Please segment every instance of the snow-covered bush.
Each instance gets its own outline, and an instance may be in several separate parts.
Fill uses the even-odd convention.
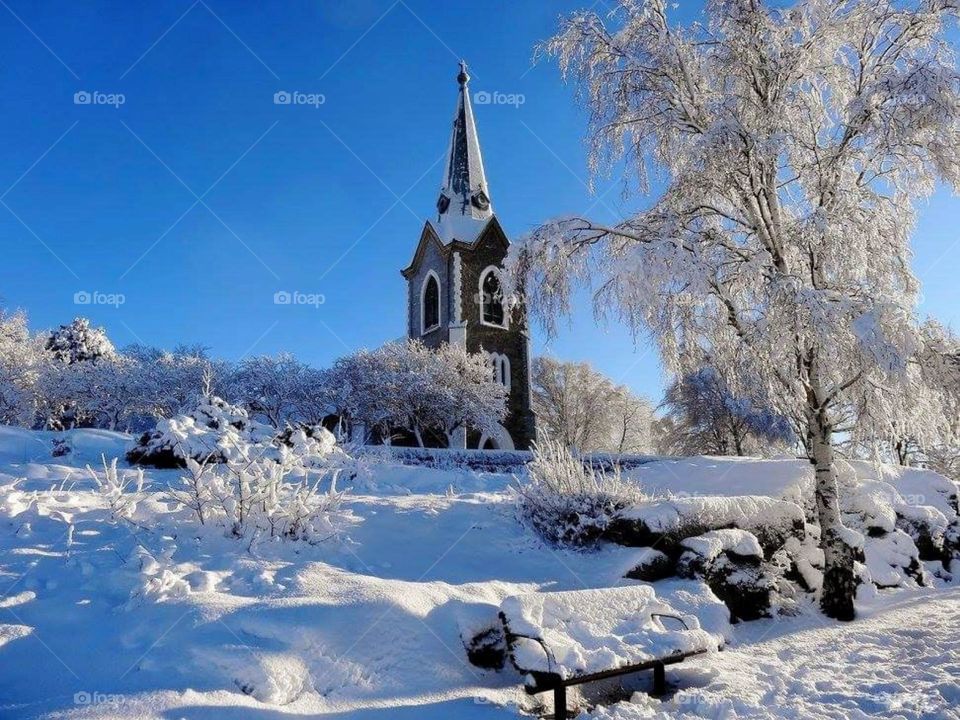
[[[199,462],[191,458],[186,459],[187,473],[182,476],[180,485],[169,490],[168,497],[190,512],[201,525],[220,524],[234,537],[257,537],[264,534],[270,537],[317,542],[339,534],[347,514],[341,509],[347,491],[336,489],[341,470],[313,471],[308,466],[312,461],[310,455],[301,455],[295,450],[283,449],[280,459],[254,454],[256,447],[248,445],[240,448],[223,463]]]
[[[133,463],[165,468],[185,467],[187,457],[200,462],[225,462],[244,446],[269,444],[277,431],[271,426],[251,420],[244,409],[230,404],[216,396],[204,400],[190,413],[159,421],[155,430],[144,433],[127,453],[127,460]]]
[[[643,496],[638,487],[622,479],[618,468],[608,471],[597,470],[586,465],[565,446],[557,441],[543,440],[535,445],[532,462],[527,466],[528,480],[518,485],[518,505],[520,517],[548,542],[578,546],[588,545],[600,539],[618,513],[626,507],[641,500]]]

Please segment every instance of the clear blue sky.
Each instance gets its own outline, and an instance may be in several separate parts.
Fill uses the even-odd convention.
[[[265,3],[212,0],[135,3],[0,2],[2,127],[0,162],[0,298],[6,307],[27,309],[34,329],[49,328],[83,313],[105,327],[117,346],[137,342],[168,347],[184,342],[207,344],[214,355],[230,358],[288,350],[318,367],[359,346],[373,347],[403,334],[404,286],[398,271],[409,262],[423,222],[433,211],[456,93],[456,59],[464,56],[471,66],[472,90],[524,95],[523,105],[475,105],[494,207],[509,234],[519,235],[552,216],[585,211],[607,221],[645,201],[622,201],[617,177],[600,182],[595,196],[587,191],[583,116],[551,63],[531,67],[532,47],[555,28],[557,15],[585,2],[500,1],[450,4],[423,0]],[[613,377],[658,400],[662,379],[655,351],[617,326],[595,328],[586,301],[570,327],[550,344],[551,353],[566,359],[588,360]],[[924,311],[957,325],[958,200],[942,191],[922,211],[914,264],[925,285]],[[274,305],[275,291],[324,294],[321,307]],[[323,94],[320,107],[273,104],[278,90]],[[74,294],[80,291],[124,294],[124,305],[75,305]],[[123,105],[74,104],[78,91],[124,94]],[[535,352],[543,350],[542,332],[535,332]]]

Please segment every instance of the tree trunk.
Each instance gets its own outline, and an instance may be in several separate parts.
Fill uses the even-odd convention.
[[[815,490],[816,504],[821,532],[820,546],[824,553],[824,572],[820,603],[822,611],[829,617],[840,620],[849,621],[855,618],[854,602],[857,584],[854,568],[857,550],[849,545],[845,538],[846,529],[843,525],[839,505],[838,485],[834,465],[831,428],[818,411],[810,422],[813,456],[812,461],[815,466]]]

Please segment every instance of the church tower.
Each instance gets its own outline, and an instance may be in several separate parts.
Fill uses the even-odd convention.
[[[459,89],[443,180],[436,206],[436,219],[425,222],[411,265],[401,271],[407,282],[407,336],[435,349],[444,343],[456,343],[472,353],[486,353],[494,378],[508,388],[508,415],[497,437],[481,437],[475,433],[465,438],[469,447],[509,449],[527,449],[535,438],[535,422],[530,402],[530,343],[525,309],[508,310],[501,291],[501,273],[509,242],[494,212],[485,173],[468,88],[469,76],[463,61],[457,78]]]

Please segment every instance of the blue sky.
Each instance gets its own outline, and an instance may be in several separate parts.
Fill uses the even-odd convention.
[[[27,309],[34,329],[49,328],[83,313],[105,327],[116,345],[200,343],[226,359],[286,350],[319,367],[357,347],[372,347],[403,334],[405,289],[398,270],[408,264],[423,223],[433,210],[455,100],[458,57],[470,62],[472,90],[523,96],[523,103],[474,106],[494,207],[508,233],[517,236],[552,216],[586,211],[606,221],[643,204],[644,198],[621,199],[618,177],[599,181],[596,194],[589,193],[583,140],[585,120],[553,64],[531,65],[533,45],[554,30],[558,13],[584,6],[582,2],[492,2],[451,4],[413,0],[266,3],[207,0],[148,3],[74,3],[4,0],[0,5],[0,89],[4,102],[0,164],[0,300],[6,307]],[[595,327],[586,300],[569,325],[550,344],[550,352],[564,359],[588,360],[616,379],[658,400],[663,382],[655,351],[617,326]],[[957,326],[958,200],[943,190],[921,209],[914,266],[924,283],[923,311]],[[277,291],[323,294],[324,304],[278,307],[272,299]],[[272,101],[278,91],[323,95],[322,105],[277,105]],[[77,292],[123,294],[123,305],[76,305]],[[91,104],[75,104],[75,92],[100,93]],[[543,333],[535,330],[535,351],[543,351]]]

